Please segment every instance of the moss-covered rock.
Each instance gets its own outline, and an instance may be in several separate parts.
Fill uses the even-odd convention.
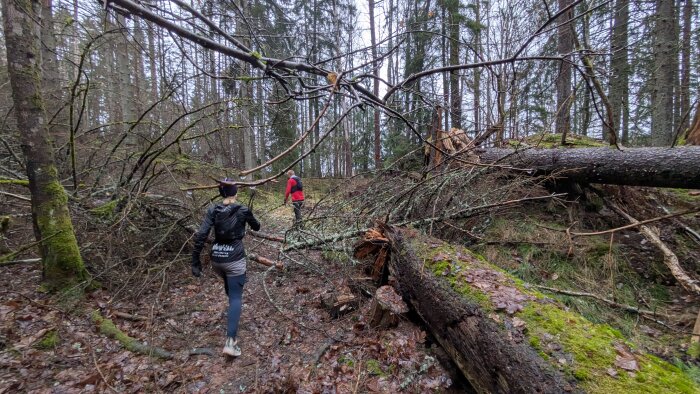
[[[589,393],[622,393],[629,392],[652,393],[700,393],[700,386],[681,368],[638,349],[618,331],[605,324],[595,324],[541,293],[465,248],[430,239],[417,237],[411,240],[411,246],[424,261],[426,269],[448,282],[453,289],[481,307],[487,315],[500,324],[504,330],[513,331],[514,335],[523,335],[526,342],[553,366],[577,380],[579,386]]]

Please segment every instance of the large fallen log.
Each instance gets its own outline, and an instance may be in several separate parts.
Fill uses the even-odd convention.
[[[388,268],[399,292],[479,393],[551,393],[574,392],[606,393],[619,392],[698,392],[699,387],[679,368],[634,348],[618,331],[606,325],[594,324],[473,254],[469,250],[426,237],[415,230],[386,228],[382,234],[391,244]]]
[[[556,174],[556,176],[573,180],[577,182],[640,186],[684,188],[693,189],[700,187],[700,146],[686,146],[673,148],[627,148],[622,151],[611,148],[540,149],[477,149],[481,164],[491,164],[496,163],[528,170],[530,175],[543,175]]]

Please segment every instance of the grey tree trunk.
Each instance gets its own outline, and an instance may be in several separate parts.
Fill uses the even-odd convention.
[[[628,103],[629,89],[628,35],[627,27],[629,22],[629,0],[617,0],[614,6],[614,18],[611,45],[612,58],[611,61],[612,75],[610,79],[610,103],[613,109],[613,116],[614,123],[618,130],[623,145],[627,145],[629,138],[629,129],[628,120],[625,114]]]
[[[56,290],[63,289],[87,278],[87,274],[79,251],[67,205],[67,195],[59,181],[53,153],[51,138],[47,125],[47,118],[41,88],[40,45],[41,3],[37,0],[23,2],[22,7],[15,0],[2,0],[2,10],[8,62],[8,72],[12,90],[12,95],[22,148],[25,158],[31,196],[32,214],[35,236],[38,241],[43,240],[39,249],[42,257],[43,277],[49,288]]]
[[[374,12],[374,8],[375,4],[374,0],[369,0],[369,7],[370,29],[371,37],[372,55],[374,60],[373,65],[373,73],[375,77],[373,87],[373,94],[378,97],[379,95],[379,80],[377,79],[379,76],[379,63],[377,60],[377,43],[375,23]],[[374,112],[374,157],[375,169],[382,169],[381,148],[380,116],[379,109],[375,107]]]
[[[238,108],[239,115],[238,122],[241,127],[243,150],[244,166],[246,169],[253,168],[255,164],[254,153],[255,155],[254,144],[254,134],[251,126],[250,111],[250,105],[252,100],[250,82],[244,81],[240,81],[239,97],[243,100],[243,105]],[[242,19],[236,21],[236,34],[239,36],[247,34],[247,30]],[[239,0],[239,7],[243,15],[247,15],[248,9],[248,4],[247,0]],[[246,76],[251,68],[247,64],[244,69]],[[248,174],[247,180],[252,180],[252,174]],[[248,40],[243,40],[244,45],[249,45]]]
[[[528,175],[553,175],[558,178],[566,178],[577,182],[658,187],[687,188],[700,188],[700,147],[685,146],[673,148],[630,148],[623,151],[607,148],[551,149],[526,149],[517,151],[510,149],[484,149],[478,152],[482,163],[495,163],[525,170]]]
[[[672,58],[674,51],[674,0],[656,0],[656,17],[653,38],[654,65],[652,98],[651,141],[652,146],[667,146],[671,144],[674,131],[673,126],[673,101],[674,73],[673,66],[674,62]]]
[[[448,9],[449,15],[448,19],[449,25],[449,57],[450,65],[456,65],[460,63],[459,51],[460,41],[460,24],[461,16],[459,13],[459,2],[450,2]],[[460,85],[459,71],[452,71],[450,74],[450,109],[451,127],[462,129],[461,118],[462,113],[461,111],[462,101]]]
[[[134,120],[133,102],[134,96],[132,92],[131,74],[130,71],[132,68],[129,57],[129,45],[127,32],[122,32],[116,50],[116,58],[117,72],[119,79],[119,83],[116,94],[118,94],[122,118],[117,120],[124,123],[121,129],[124,134],[129,128],[129,123]],[[126,20],[123,15],[117,14],[116,19],[118,27],[126,28]],[[126,138],[125,142],[129,145],[135,146],[139,140],[132,135]]]
[[[684,131],[689,128],[692,115],[690,112],[690,77],[691,73],[690,69],[691,43],[692,16],[693,10],[693,5],[691,0],[686,0],[683,9],[682,43],[681,52],[681,72],[680,95],[680,130]]]
[[[568,134],[570,130],[570,111],[572,91],[571,83],[572,75],[572,69],[571,64],[567,61],[563,61],[560,65],[559,73],[556,79],[557,99],[556,109],[557,109],[555,130],[557,133]],[[560,17],[558,21],[560,25],[557,29],[557,50],[559,54],[569,61],[573,59],[570,54],[574,48],[574,43],[572,33],[572,28],[569,23],[564,23],[573,17],[573,12],[570,10]],[[572,4],[572,0],[558,0],[559,8],[561,10]]]

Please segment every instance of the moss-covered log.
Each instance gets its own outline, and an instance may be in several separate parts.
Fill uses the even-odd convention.
[[[43,276],[49,288],[57,290],[70,286],[86,278],[87,274],[79,251],[67,205],[67,196],[63,186],[59,183],[41,90],[40,45],[39,28],[41,20],[41,3],[35,0],[21,2],[2,0],[9,75],[18,128],[20,132],[22,148],[25,158],[30,192],[35,235],[37,240],[42,240],[40,250],[43,261]]]
[[[595,183],[640,186],[684,188],[695,189],[700,187],[700,147],[685,146],[673,148],[627,148],[623,151],[610,148],[544,149],[482,149],[478,153],[482,163],[497,163],[524,169],[531,169],[531,175],[548,175],[556,172],[556,176],[584,183]]]
[[[661,392],[696,393],[700,388],[680,369],[656,357],[636,349],[616,330],[606,325],[592,323],[485,261],[464,248],[454,246],[423,236],[414,230],[387,229],[385,233],[391,241],[392,247],[389,268],[400,292],[477,390],[483,393],[534,393],[588,392],[592,393]]]
[[[92,319],[99,329],[100,333],[118,341],[128,350],[137,353],[164,359],[170,359],[173,357],[172,353],[160,348],[144,344],[126,334],[117,327],[111,319],[105,319],[96,309],[92,314]]]

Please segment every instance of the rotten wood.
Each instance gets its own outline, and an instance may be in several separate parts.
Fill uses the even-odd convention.
[[[246,256],[248,260],[256,262],[269,267],[274,267],[278,269],[278,270],[282,270],[284,268],[284,264],[281,262],[272,260],[264,257],[257,254],[252,253],[248,253]]]
[[[409,312],[409,308],[393,287],[386,285],[378,288],[373,299],[369,314],[369,325],[373,328],[385,329],[397,326],[401,319],[401,315]]]
[[[283,243],[285,242],[285,238],[282,236],[256,231],[250,230],[252,231],[248,231],[248,234],[254,237],[268,240]]]
[[[330,316],[333,318],[337,318],[350,312],[357,309],[359,306],[359,299],[355,296],[350,288],[346,284],[338,285],[332,290],[322,293],[319,298],[322,306],[329,311]]]

